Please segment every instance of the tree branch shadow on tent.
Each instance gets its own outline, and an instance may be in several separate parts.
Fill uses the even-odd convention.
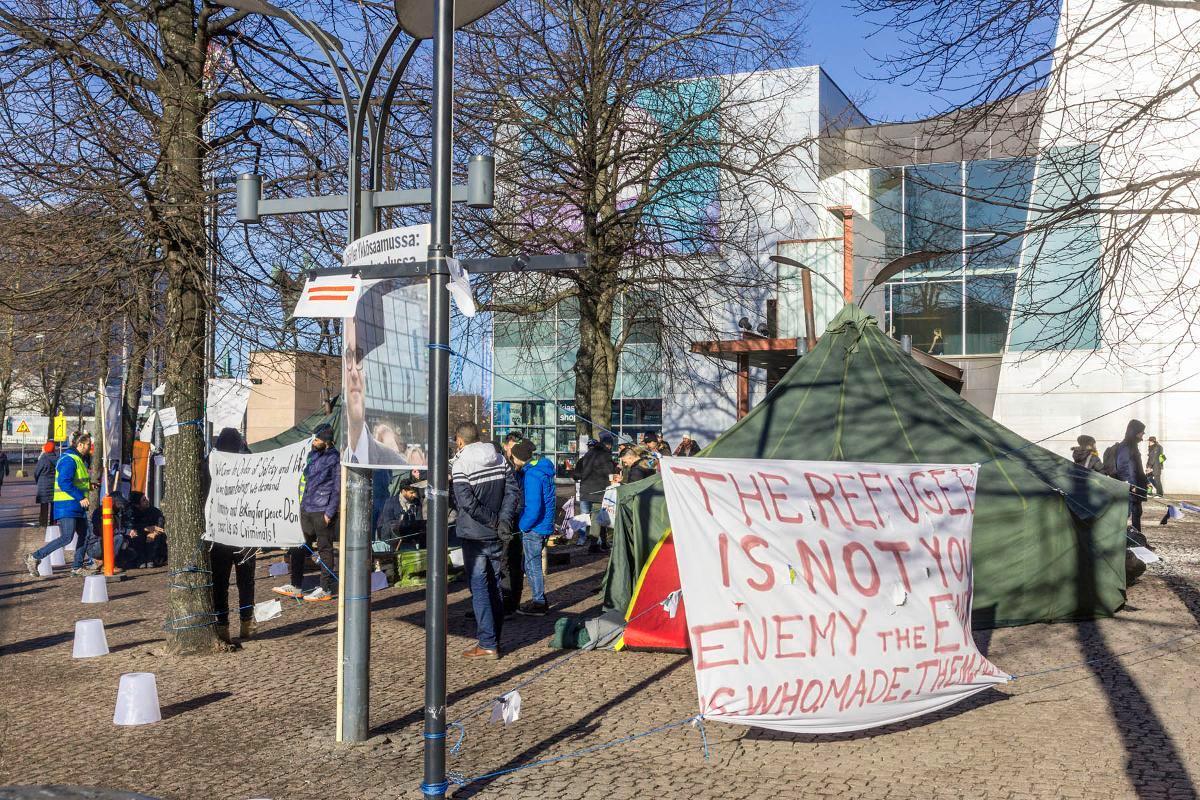
[[[690,657],[682,657],[645,678],[638,683],[606,701],[574,722],[545,737],[536,744],[529,747],[503,764],[480,770],[485,773],[519,766],[543,757],[544,751],[552,745],[588,735],[597,729],[595,722],[612,709],[635,696],[643,689],[665,678],[685,664],[690,663]],[[469,784],[459,789],[454,795],[455,799],[473,797],[484,792],[496,779],[507,776],[497,776]]]

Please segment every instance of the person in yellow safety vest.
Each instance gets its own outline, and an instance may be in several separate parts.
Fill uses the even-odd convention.
[[[60,537],[25,557],[25,564],[30,575],[37,576],[39,562],[57,550],[69,544],[74,536],[78,535],[75,551],[72,575],[95,574],[95,568],[85,568],[86,550],[84,546],[88,532],[87,511],[89,504],[87,496],[91,485],[87,459],[92,455],[93,444],[91,434],[85,431],[77,431],[72,437],[70,446],[64,450],[57,462],[55,471],[53,499],[53,520],[60,529]]]

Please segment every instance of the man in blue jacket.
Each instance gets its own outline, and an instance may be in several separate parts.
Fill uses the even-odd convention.
[[[518,523],[524,554],[524,569],[530,588],[532,599],[518,608],[517,613],[528,616],[543,616],[548,612],[542,568],[542,554],[546,539],[553,533],[555,512],[555,468],[551,459],[535,455],[530,440],[524,440],[514,445],[511,451],[512,460],[520,475],[523,487],[523,507]]]
[[[87,512],[89,501],[87,496],[91,487],[90,476],[86,460],[92,452],[92,441],[90,433],[78,431],[72,436],[71,445],[64,450],[56,465],[52,498],[54,522],[60,527],[60,537],[26,556],[25,563],[30,575],[38,576],[38,563],[58,549],[70,543],[74,535],[78,533],[72,575],[94,574],[94,570],[84,570],[86,554],[85,543],[88,531]]]
[[[297,547],[290,550],[291,583],[272,589],[278,594],[311,602],[329,601],[335,599],[333,572],[334,567],[333,542],[340,503],[340,453],[334,445],[334,432],[330,424],[322,424],[316,429],[312,446],[301,480],[300,520],[302,533],[309,547]],[[319,586],[304,594],[301,589],[306,558],[314,542],[321,565]]]

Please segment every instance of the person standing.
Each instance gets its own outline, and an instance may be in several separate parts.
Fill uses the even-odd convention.
[[[694,457],[699,453],[701,448],[694,440],[689,433],[685,433],[682,438],[680,443],[674,452],[674,457]]]
[[[462,547],[477,628],[477,643],[463,652],[462,657],[496,659],[500,657],[499,643],[503,625],[505,600],[501,585],[501,575],[504,547],[501,535],[511,536],[513,521],[520,497],[517,481],[507,462],[491,443],[479,441],[478,426],[466,422],[458,425],[455,431],[456,456],[452,465],[452,489],[456,510],[456,531]]]
[[[1145,424],[1136,419],[1131,419],[1128,424],[1124,439],[1119,443],[1116,453],[1116,476],[1130,485],[1129,506],[1130,526],[1141,535],[1142,505],[1147,495],[1148,480],[1143,467],[1143,460],[1138,446],[1144,436]]]
[[[580,512],[590,515],[589,536],[593,541],[591,547],[596,547],[603,541],[599,521],[601,506],[613,469],[613,458],[610,445],[612,440],[610,434],[602,434],[599,440],[592,439],[587,442],[588,449],[575,466],[571,477],[579,483]]]
[[[240,622],[239,640],[244,641],[252,638],[255,628],[253,608],[255,600],[255,576],[257,548],[241,548],[215,541],[211,547],[210,556],[212,575],[213,608],[217,637],[226,644],[232,644],[229,626],[229,590],[231,573],[235,576],[238,599],[238,610]],[[213,447],[216,451],[230,453],[249,453],[240,431],[227,426],[221,430]],[[210,477],[207,464],[203,474],[205,499],[210,487]],[[149,505],[148,499],[143,498],[147,509]]]
[[[54,480],[57,458],[55,454],[56,445],[52,442],[46,442],[43,446],[42,451],[35,465],[34,474],[36,489],[36,502],[40,504],[39,526],[44,527],[51,524],[51,515],[54,487]]]
[[[546,540],[553,533],[555,512],[555,469],[551,459],[536,456],[531,441],[526,440],[516,444],[511,451],[513,462],[521,479],[523,504],[518,524],[522,544],[524,572],[529,584],[531,595],[531,602],[518,606],[517,613],[528,616],[544,616],[548,611],[542,566],[542,554]]]
[[[291,583],[272,589],[278,594],[311,602],[329,601],[335,599],[333,541],[340,504],[341,484],[340,452],[334,445],[334,432],[331,425],[324,423],[317,427],[301,480],[300,522],[303,535],[308,546],[292,548],[290,552]],[[306,558],[315,542],[320,569],[319,586],[306,593],[301,590]]]
[[[2,491],[4,479],[9,475],[9,471],[10,465],[8,456],[4,451],[0,450],[0,467],[3,467],[0,471],[0,491]]]
[[[1097,450],[1096,441],[1092,436],[1082,435],[1077,438],[1077,446],[1072,449],[1072,458],[1074,463],[1088,470],[1102,472],[1102,461]]]
[[[85,569],[86,550],[85,545],[88,531],[87,512],[89,501],[87,496],[91,486],[87,460],[92,450],[92,439],[90,434],[84,431],[78,431],[73,434],[70,445],[56,462],[52,499],[54,522],[60,527],[60,537],[25,557],[25,564],[30,575],[36,576],[40,560],[49,556],[53,551],[66,546],[78,534],[73,564],[72,575],[94,574],[94,570]]]
[[[1156,494],[1160,497],[1165,495],[1162,483],[1162,474],[1166,458],[1163,446],[1158,441],[1156,437],[1152,436],[1148,438],[1147,469],[1149,473],[1149,482],[1154,487]]]

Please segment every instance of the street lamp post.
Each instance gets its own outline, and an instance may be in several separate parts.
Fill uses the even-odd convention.
[[[340,41],[316,25],[264,0],[216,0],[222,5],[282,20],[314,43],[324,56],[335,77],[347,117],[350,138],[347,195],[262,199],[262,176],[253,174],[241,175],[237,182],[237,220],[246,224],[257,224],[266,215],[346,211],[349,243],[375,231],[378,209],[429,204],[432,194],[446,203],[445,218],[449,218],[449,202],[464,201],[475,207],[491,207],[495,164],[488,156],[477,156],[470,161],[467,185],[450,188],[448,164],[441,195],[428,189],[380,192],[383,153],[382,134],[386,128],[391,105],[401,77],[423,36],[414,35],[392,74],[377,119],[371,115],[371,98],[386,59],[402,31],[414,32],[402,24],[400,12],[364,77],[345,54]],[[367,739],[369,727],[369,664],[370,630],[369,578],[371,487],[370,471],[359,468],[343,468],[344,504],[341,516],[338,701],[337,740],[360,741]],[[363,189],[361,163],[364,135],[371,139],[369,188]],[[359,97],[352,98],[346,75],[353,83]]]

